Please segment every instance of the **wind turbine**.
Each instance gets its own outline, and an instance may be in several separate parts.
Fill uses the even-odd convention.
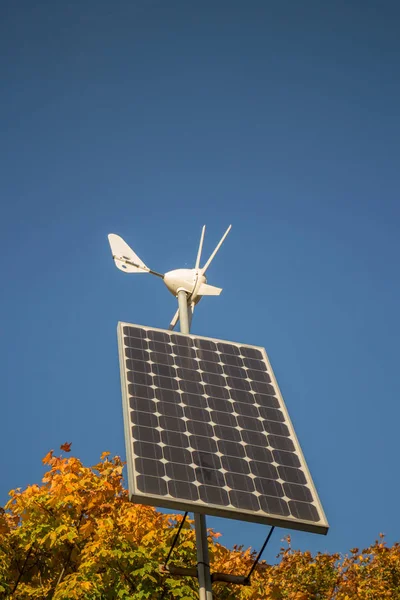
[[[219,296],[223,289],[208,284],[205,274],[211,263],[231,229],[231,224],[224,234],[204,266],[200,269],[200,262],[206,226],[204,225],[202,230],[194,269],[178,269],[162,274],[151,269],[145,264],[121,237],[115,234],[109,234],[108,239],[110,244],[112,255],[117,268],[126,273],[148,273],[163,279],[166,286],[171,293],[178,298],[179,307],[171,321],[169,329],[173,330],[182,314],[183,316],[187,311],[182,303],[186,303],[190,309],[188,318],[190,322],[196,304],[200,301],[203,296]]]

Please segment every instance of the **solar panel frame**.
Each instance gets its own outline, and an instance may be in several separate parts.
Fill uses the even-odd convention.
[[[265,348],[248,344],[223,340],[192,334],[185,334],[157,328],[124,322],[119,322],[117,329],[122,395],[123,414],[127,462],[128,484],[129,496],[131,501],[143,504],[179,510],[191,511],[214,516],[278,526],[286,528],[301,530],[315,533],[326,534],[329,528],[328,523],[312,478],[302,451],[282,395],[267,354]],[[317,522],[291,516],[269,514],[266,512],[246,510],[229,506],[225,506],[197,500],[192,500],[181,498],[175,498],[157,493],[143,492],[139,490],[136,484],[136,477],[134,464],[135,458],[138,459],[133,450],[133,439],[132,434],[133,424],[130,417],[131,408],[130,403],[132,396],[129,392],[129,370],[127,366],[128,359],[133,361],[135,358],[127,359],[126,353],[127,349],[124,340],[124,327],[131,327],[140,329],[144,331],[143,340],[146,336],[151,339],[152,332],[158,332],[158,334],[163,334],[173,342],[178,338],[181,343],[180,348],[187,346],[187,356],[191,354],[190,349],[189,340],[204,340],[204,343],[208,342],[214,345],[220,344],[238,348],[238,354],[244,349],[248,349],[249,358],[245,360],[251,361],[252,350],[261,352],[264,361],[267,367],[267,374],[270,379],[270,384],[274,389],[274,397],[268,397],[273,405],[276,398],[280,406],[262,407],[265,411],[274,411],[281,410],[284,416],[284,422],[276,425],[286,426],[289,429],[290,439],[294,444],[295,452],[291,451],[289,452],[284,448],[279,449],[274,447],[273,452],[275,461],[275,453],[284,458],[285,453],[287,462],[295,462],[294,457],[300,464],[300,466],[305,475],[307,485],[311,493],[312,499],[312,503],[317,510],[321,520]],[[191,410],[195,410],[201,403],[202,396],[196,395],[188,391],[185,394],[185,404],[189,396],[194,395],[191,400],[193,407]],[[267,449],[264,441],[264,446],[252,446],[254,454],[271,451]],[[291,473],[290,468],[292,468],[293,476],[295,470],[293,467],[298,466],[293,464],[284,465],[280,464],[279,469],[286,469],[285,473]],[[144,372],[135,371],[138,375],[140,380],[146,381],[149,376]],[[145,441],[140,444],[147,444],[152,446],[151,452],[155,453],[155,448],[161,448],[155,444],[149,444]],[[218,425],[219,430],[224,429],[229,434],[229,426]],[[151,342],[154,351],[157,351],[159,342]],[[151,402],[151,400],[135,397],[135,401]],[[288,486],[296,486],[295,482],[290,483],[287,479],[283,485]],[[150,388],[142,385],[144,397]],[[252,415],[239,415],[243,419],[251,419]],[[238,495],[245,493],[234,489],[231,491]],[[239,383],[240,379],[235,382],[231,381],[232,385],[244,385]],[[212,387],[214,391],[217,386],[211,384],[207,384],[208,387]],[[223,402],[223,398],[218,400],[219,406]],[[256,432],[252,434],[251,439],[256,438]],[[226,459],[229,458],[233,460],[232,456],[222,456]],[[240,480],[240,474],[237,474],[236,481]],[[214,371],[210,371],[210,374],[219,375]],[[168,435],[183,435],[176,432],[175,434],[171,433]],[[152,421],[150,413],[149,416],[149,423]],[[158,433],[160,438],[158,431],[154,429],[154,434]],[[138,477],[146,477],[146,475],[142,474]],[[174,482],[177,484],[181,483],[181,480]],[[203,354],[210,351],[202,350]],[[168,357],[171,354],[166,354],[162,356]],[[127,353],[134,355],[135,351]],[[146,370],[145,366],[141,365],[142,369]],[[146,427],[146,430],[151,428],[151,425]],[[282,501],[277,496],[276,501]],[[228,439],[224,444],[230,443]],[[143,456],[139,459],[146,460]],[[219,414],[223,418],[224,413]],[[192,421],[192,423],[198,423],[198,421]],[[305,487],[301,491],[308,490]],[[219,488],[213,487],[214,491]],[[176,420],[171,422],[177,424]],[[272,431],[269,436],[274,435]],[[157,378],[162,377],[161,373]],[[276,481],[275,485],[280,485]],[[301,488],[298,484],[296,488]],[[223,392],[219,395],[224,396]],[[175,418],[171,415],[170,419]],[[151,464],[155,463],[154,459]],[[180,466],[184,466],[183,462]],[[211,357],[207,355],[208,359]]]

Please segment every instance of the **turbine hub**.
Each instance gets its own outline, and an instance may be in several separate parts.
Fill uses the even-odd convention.
[[[169,272],[164,275],[164,282],[169,291],[175,296],[177,295],[179,289],[184,289],[191,296],[200,283],[206,283],[206,277],[200,274],[199,269],[177,269]]]

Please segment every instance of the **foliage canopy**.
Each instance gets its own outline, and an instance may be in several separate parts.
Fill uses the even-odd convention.
[[[75,457],[55,457],[52,450],[42,460],[48,469],[40,485],[30,485],[25,490],[17,489],[10,492],[10,500],[0,512],[0,598],[18,599],[91,600],[100,599],[149,600],[193,600],[198,598],[197,580],[160,575],[158,567],[165,560],[182,516],[164,514],[151,507],[130,503],[123,485],[123,463],[119,457],[110,458],[108,451],[102,454],[99,463],[92,467],[86,467]],[[388,548],[382,534],[377,542],[361,552],[355,548],[347,555],[300,552],[291,548],[289,537],[279,554],[280,562],[275,565],[259,564],[248,588],[222,583],[214,583],[215,600],[361,600],[400,599],[400,545],[396,544]],[[217,541],[219,534],[209,530],[208,537],[212,571],[246,575],[255,557],[254,552],[242,547],[226,548]],[[179,543],[172,557],[173,564],[187,567],[196,565],[195,536],[192,521],[187,520],[182,530]],[[60,446],[64,452],[70,452],[70,443]]]

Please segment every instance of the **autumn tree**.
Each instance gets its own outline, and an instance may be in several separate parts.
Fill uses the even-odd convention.
[[[151,507],[130,503],[123,485],[123,464],[119,457],[110,458],[108,451],[103,453],[99,463],[89,469],[74,457],[56,457],[50,451],[43,460],[48,469],[41,484],[11,491],[9,501],[0,512],[0,598],[8,599],[75,600],[114,599],[193,600],[198,598],[197,580],[160,574],[159,565],[164,562],[182,516],[164,514]],[[382,536],[375,544],[361,552],[355,548],[346,556],[293,551],[288,538],[276,565],[259,564],[248,587],[241,587],[223,583],[214,583],[215,600],[237,599],[242,600],[356,600],[400,599],[400,548],[398,544],[388,549]],[[254,551],[237,547],[228,550],[217,541],[219,534],[209,530],[209,542],[212,571],[246,575],[254,559]],[[192,520],[186,519],[172,561],[176,566],[196,566],[195,535]],[[61,447],[66,453],[70,449],[68,444]]]

